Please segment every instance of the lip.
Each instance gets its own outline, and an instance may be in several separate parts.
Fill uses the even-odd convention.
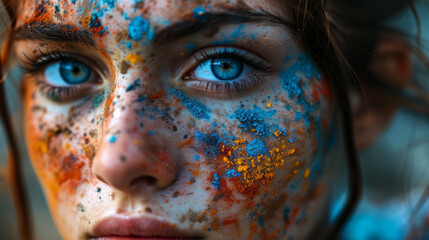
[[[92,230],[91,240],[136,240],[140,239],[151,240],[162,239],[175,240],[204,239],[201,235],[188,231],[181,230],[174,225],[170,223],[148,218],[139,218],[123,216],[117,216],[115,217],[110,217],[102,220],[97,224],[96,224]]]

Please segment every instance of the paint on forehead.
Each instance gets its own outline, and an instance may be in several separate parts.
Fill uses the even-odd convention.
[[[139,40],[143,39],[144,36],[148,34],[149,28],[149,21],[140,16],[138,16],[133,19],[129,25],[128,30],[129,28],[129,37],[135,41],[139,41]]]

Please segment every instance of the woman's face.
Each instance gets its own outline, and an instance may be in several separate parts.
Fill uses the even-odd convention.
[[[57,226],[65,239],[112,239],[116,237],[236,239],[286,239],[305,236],[319,223],[326,210],[326,188],[322,169],[326,138],[332,110],[329,87],[321,73],[295,40],[296,34],[288,25],[289,17],[275,1],[206,0],[196,1],[143,0],[25,1],[20,6],[14,48],[18,59],[26,72],[23,79],[27,145],[32,162],[41,182]]]

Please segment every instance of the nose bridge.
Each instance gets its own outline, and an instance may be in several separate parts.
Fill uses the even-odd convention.
[[[133,191],[137,189],[157,189],[164,188],[173,182],[176,176],[176,166],[174,161],[162,146],[153,134],[157,127],[154,123],[150,118],[150,114],[146,114],[149,108],[156,108],[156,104],[154,100],[147,96],[147,93],[158,92],[154,89],[145,88],[141,78],[136,78],[122,85],[118,84],[115,88],[106,104],[105,112],[103,122],[103,134],[95,157],[93,161],[92,170],[95,176],[105,183],[113,187],[122,191]]]

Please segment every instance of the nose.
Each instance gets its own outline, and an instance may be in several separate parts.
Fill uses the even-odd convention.
[[[167,187],[174,182],[177,176],[177,169],[176,162],[168,151],[166,146],[162,143],[161,135],[157,132],[162,132],[161,125],[155,126],[156,121],[147,121],[143,123],[144,119],[139,117],[135,112],[137,105],[141,110],[143,102],[135,101],[137,94],[122,91],[120,99],[122,101],[115,106],[111,106],[109,114],[105,118],[103,126],[103,135],[101,139],[95,156],[92,163],[92,169],[93,175],[101,181],[116,189],[127,193],[146,192],[152,192]],[[108,105],[105,109],[109,109]]]

